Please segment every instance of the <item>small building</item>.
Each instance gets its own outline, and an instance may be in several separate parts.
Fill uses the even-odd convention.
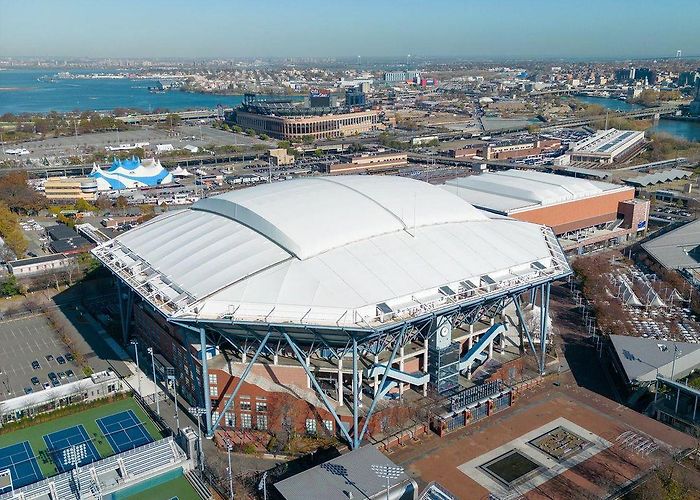
[[[277,148],[271,149],[268,152],[269,157],[273,165],[278,166],[288,165],[293,164],[295,160],[294,156],[289,154],[285,148]]]
[[[27,276],[31,276],[59,270],[67,268],[73,265],[73,259],[61,253],[50,255],[9,261],[7,265],[9,272],[18,278]]]
[[[691,278],[696,284],[700,284],[700,220],[696,220],[643,243],[642,248],[650,258],[667,270],[676,270]]]
[[[367,445],[281,481],[274,485],[282,498],[289,500],[305,499],[310,500],[341,499],[370,499],[413,500],[417,498],[418,487],[416,482],[404,471],[371,445]],[[385,479],[382,469],[386,470],[388,467],[390,479]]]
[[[82,177],[52,177],[47,179],[44,185],[44,194],[47,199],[51,201],[74,201],[78,199],[83,199],[89,201],[95,201],[97,197],[97,193],[98,189],[97,182],[93,179]]]
[[[0,427],[7,423],[27,417],[31,417],[76,403],[92,401],[108,397],[124,390],[123,386],[118,376],[113,371],[103,371],[95,373],[87,378],[67,383],[0,402]]]
[[[407,153],[395,153],[368,153],[360,155],[344,157],[344,161],[340,163],[332,164],[328,166],[328,173],[333,174],[354,174],[373,171],[377,171],[394,170],[406,166],[408,163]]]

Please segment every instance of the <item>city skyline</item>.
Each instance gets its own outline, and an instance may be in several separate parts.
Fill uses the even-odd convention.
[[[479,59],[621,59],[671,57],[680,49],[687,56],[700,56],[700,41],[693,23],[700,15],[700,4],[687,0],[660,3],[647,0],[611,3],[598,0],[582,5],[572,1],[539,0],[524,7],[523,3],[510,0],[493,5],[447,0],[432,2],[410,1],[401,3],[358,1],[351,4],[330,4],[312,0],[297,1],[293,6],[280,2],[244,2],[233,4],[218,1],[208,2],[205,7],[184,2],[151,1],[145,4],[131,0],[98,2],[72,1],[58,3],[42,1],[20,3],[0,0],[0,55],[7,57],[172,58],[299,57],[403,57],[407,56]]]

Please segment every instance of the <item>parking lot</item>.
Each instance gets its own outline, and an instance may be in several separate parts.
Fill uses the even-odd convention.
[[[43,315],[36,315],[31,317],[0,322],[0,371],[0,401],[9,399],[22,395],[30,389],[33,392],[45,389],[45,384],[58,385],[74,381],[83,377],[82,371],[68,355],[66,346],[61,342]],[[55,374],[55,382],[50,381],[49,374]],[[34,361],[38,362],[39,368],[32,367]]]

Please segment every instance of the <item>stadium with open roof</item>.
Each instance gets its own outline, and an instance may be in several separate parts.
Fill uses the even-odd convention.
[[[238,349],[257,347],[231,396],[213,421],[207,414],[208,432],[213,432],[252,366],[261,354],[294,358],[306,369],[310,382],[339,422],[335,411],[308,368],[308,359],[322,357],[339,360],[352,352],[354,394],[358,393],[357,363],[363,355],[391,352],[374,389],[378,394],[391,376],[410,383],[411,379],[389,370],[400,346],[419,337],[427,346],[440,326],[476,321],[485,315],[493,317],[525,290],[540,289],[545,313],[549,282],[570,274],[570,269],[551,228],[483,213],[454,194],[424,182],[392,176],[308,177],[236,191],[201,200],[185,210],[169,212],[96,248],[93,253],[119,278],[126,337],[134,300],[147,305],[174,326],[198,333],[201,347],[210,345],[212,335]],[[199,356],[203,385],[208,385],[207,356]],[[450,345],[450,341],[432,346],[439,350]],[[357,446],[357,434],[352,440],[343,427],[346,438]],[[209,397],[204,402],[211,412]]]

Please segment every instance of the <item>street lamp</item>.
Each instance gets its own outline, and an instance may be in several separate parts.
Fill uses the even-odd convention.
[[[387,500],[391,499],[390,498],[390,479],[397,479],[405,471],[402,467],[390,465],[371,465],[371,468],[375,473],[378,477],[386,479],[386,496]]]
[[[133,339],[129,342],[134,346],[135,354],[135,358],[137,367],[138,377],[138,391],[140,397],[141,395],[141,373],[139,364],[138,349],[138,341],[135,339]]]
[[[232,469],[231,454],[233,447],[232,442],[228,439],[224,437],[224,442],[226,446],[228,457],[228,472],[229,486],[230,500],[233,500],[234,497],[233,492],[233,482]]]
[[[204,472],[204,459],[203,446],[201,432],[201,416],[206,414],[206,409],[199,407],[191,407],[187,410],[194,416],[196,416],[198,430],[199,448],[200,468],[201,472]]]
[[[159,398],[157,381],[156,376],[155,364],[154,359],[154,351],[152,347],[148,347],[147,350],[151,357],[154,388],[154,397],[156,405],[157,410],[157,414],[160,416]]]

